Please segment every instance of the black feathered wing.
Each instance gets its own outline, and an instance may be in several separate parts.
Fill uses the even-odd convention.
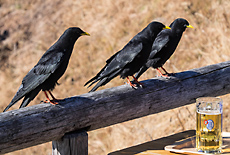
[[[60,52],[56,50],[50,50],[46,52],[35,66],[29,71],[27,75],[23,78],[22,83],[18,90],[16,94],[13,98],[10,104],[6,107],[4,111],[6,111],[7,110],[19,100],[25,96],[25,97],[22,103],[21,107],[27,106],[29,102],[38,94],[41,89],[39,87],[44,81],[48,79],[53,72],[58,68],[63,60],[64,53],[61,50]]]
[[[144,64],[135,76],[136,80],[137,79],[147,70],[148,70],[149,67],[151,67],[151,63],[152,64],[159,60],[161,58],[156,57],[158,52],[160,52],[163,47],[167,46],[168,42],[169,42],[170,38],[169,34],[171,30],[169,29],[165,29],[163,30],[159,33],[154,41],[153,46],[152,44],[152,49],[148,59],[145,65]]]
[[[132,45],[134,44],[133,42],[129,42],[129,44],[128,44],[117,54],[116,55],[110,62],[104,70],[100,75],[101,79],[102,78],[111,74],[117,71],[117,70],[121,70],[128,64],[134,60],[137,55],[141,52],[143,47],[142,43],[136,44],[138,45]]]
[[[97,72],[97,75],[85,83],[84,86],[89,85],[87,84],[92,83],[87,87],[89,87],[95,83],[96,82],[98,82],[96,80],[105,69],[107,66],[113,59],[120,51],[119,51],[116,53],[108,59],[106,60],[106,64],[101,70],[98,74]]]
[[[143,48],[143,44],[140,42],[136,42],[132,40],[122,49],[122,50],[116,53],[112,56],[106,61],[107,63],[96,76],[89,80],[85,85],[89,84],[91,82],[90,86],[98,81],[99,81],[96,85],[96,86],[89,92],[94,91],[99,87],[106,84],[107,83],[115,77],[123,70],[125,66],[134,60],[137,55],[141,52]]]
[[[152,49],[150,55],[148,59],[149,60],[155,57],[155,56],[163,47],[167,46],[168,43],[170,39],[169,32],[170,31],[172,30],[166,29],[164,30],[163,30],[159,33],[154,42],[152,46]]]
[[[25,91],[28,89],[33,89],[35,88],[44,82],[51,74],[55,72],[55,71],[60,65],[63,60],[64,53],[62,52],[57,52],[55,49],[44,54],[37,64],[30,72],[24,77],[22,82],[23,86],[23,91]]]

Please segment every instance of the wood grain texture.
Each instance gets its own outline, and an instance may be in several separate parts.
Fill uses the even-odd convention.
[[[61,138],[57,140],[53,141],[52,142],[52,155],[88,155],[88,135],[86,131],[80,131],[78,132],[68,133],[66,134]]]
[[[137,118],[171,109],[193,103],[197,97],[206,96],[218,96],[230,93],[230,61],[226,62],[178,73],[170,78],[159,77],[141,82],[146,86],[143,88],[133,89],[128,85],[124,85],[108,89],[102,90],[73,97],[60,101],[59,105],[41,104],[20,109],[6,112],[0,114],[0,153],[5,153],[13,151],[58,139],[68,132],[84,129],[88,131],[97,129]]]

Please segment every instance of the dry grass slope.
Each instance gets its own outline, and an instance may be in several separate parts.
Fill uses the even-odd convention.
[[[230,56],[229,50],[230,48],[230,2],[221,0],[176,0],[172,1],[148,0],[144,1],[138,0],[133,1],[121,0],[114,1],[108,0],[80,0],[76,1],[66,0],[48,0],[44,1],[40,0],[32,0],[28,1],[22,0],[0,0],[0,36],[7,30],[10,35],[0,42],[0,92],[1,96],[0,111],[8,104],[17,90],[23,77],[36,63],[44,52],[55,42],[65,29],[71,26],[78,26],[92,35],[89,37],[83,37],[78,40],[75,46],[68,69],[64,75],[60,80],[61,85],[54,90],[54,95],[63,98],[85,93],[89,90],[83,87],[86,81],[97,73],[104,64],[106,59],[119,50],[137,33],[153,20],[157,20],[168,25],[175,19],[179,17],[186,18],[195,29],[187,29],[175,53],[165,65],[169,72],[177,72],[200,67],[229,60]],[[89,133],[89,154],[94,155],[106,154],[112,151],[141,143],[164,136],[185,130],[195,128],[195,109],[194,105],[188,106],[153,115],[94,131]],[[18,151],[9,154],[14,155],[21,154],[25,155],[34,154],[51,154],[51,145],[48,143]],[[229,95],[223,96],[224,102],[224,118],[229,118]],[[117,78],[101,89],[103,89],[124,84],[124,81]],[[151,69],[140,78],[143,80],[156,76],[156,72]],[[223,131],[229,131],[230,119],[224,119]],[[30,105],[38,103],[45,98],[41,93]],[[18,109],[18,104],[11,109]]]

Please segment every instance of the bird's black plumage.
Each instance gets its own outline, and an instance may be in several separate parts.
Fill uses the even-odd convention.
[[[89,87],[93,84],[97,82],[98,82],[92,89],[90,92],[95,91],[97,88],[106,84],[115,77],[119,75],[123,79],[136,73],[140,68],[146,61],[151,51],[152,44],[155,39],[157,35],[162,29],[166,28],[166,26],[161,23],[157,22],[151,22],[150,24],[135,36],[124,46],[122,50],[119,51],[109,58],[106,62],[106,64],[97,75],[88,81],[85,85],[90,84]]]
[[[139,71],[135,76],[137,79],[150,67],[152,67],[156,69],[163,66],[165,63],[171,56],[174,52],[181,38],[183,33],[187,27],[192,28],[191,24],[190,26],[188,22],[188,21],[182,18],[177,18],[179,19],[174,20],[169,27],[172,29],[165,29],[160,32],[157,36],[152,46],[152,50],[146,63],[142,67]]]
[[[8,109],[18,101],[24,97],[24,98],[20,107],[21,108],[27,106],[31,100],[33,100],[41,90],[44,91],[48,91],[53,90],[58,80],[64,73],[68,65],[70,57],[72,53],[73,48],[76,41],[81,35],[90,35],[79,28],[77,27],[71,27],[66,30],[58,40],[58,41],[51,46],[44,54],[35,66],[29,71],[27,75],[23,78],[22,83],[17,92],[10,103],[5,109],[4,111],[8,110]]]

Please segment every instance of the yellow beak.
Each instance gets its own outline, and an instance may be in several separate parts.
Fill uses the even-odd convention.
[[[86,32],[80,34],[82,35],[86,35],[90,36],[90,34]]]
[[[189,28],[195,28],[193,26],[189,25],[185,27]]]
[[[170,27],[166,26],[162,29],[172,29]]]

